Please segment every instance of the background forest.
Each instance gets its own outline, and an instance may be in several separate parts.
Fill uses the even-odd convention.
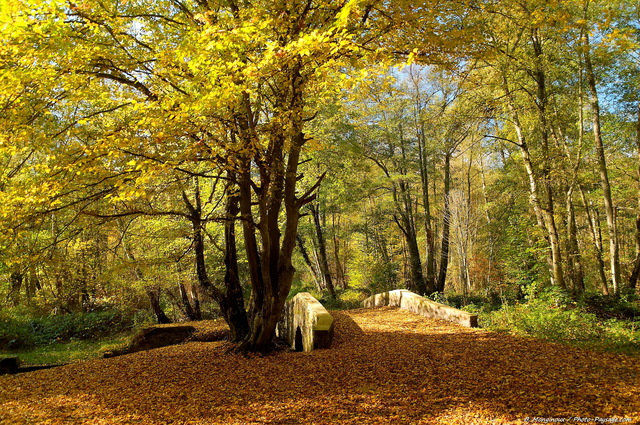
[[[173,2],[142,13],[137,2],[86,2],[65,11],[71,26],[41,17],[15,31],[5,22],[0,67],[0,212],[2,233],[0,259],[0,349],[27,348],[52,342],[105,337],[144,323],[228,317],[220,300],[245,299],[251,321],[258,310],[255,263],[266,268],[271,234],[282,232],[281,256],[289,243],[294,273],[284,295],[309,289],[331,308],[356,307],[366,295],[403,287],[481,314],[481,325],[579,343],[597,341],[628,350],[639,343],[637,282],[640,274],[640,8],[632,1],[549,1],[451,2],[428,25],[418,6],[413,13],[387,10],[373,2],[349,2],[351,9],[281,5],[288,15],[252,10],[253,21],[233,8],[226,14],[223,7],[195,14],[206,2]],[[271,19],[308,24],[308,32],[268,35],[265,15]],[[233,27],[234,19],[252,23],[225,40],[206,28]],[[220,64],[195,51],[206,35],[207,49],[225,60]],[[253,214],[260,238],[247,238],[247,215]],[[256,144],[242,144],[252,120],[263,113],[255,122]],[[283,190],[284,207],[271,210],[276,190]],[[226,61],[232,56],[254,58],[240,66]],[[220,293],[235,285],[240,294],[225,298]],[[344,27],[322,27],[329,20],[345,20]],[[304,97],[297,97],[295,77],[302,81]],[[14,16],[8,1],[4,16]]]

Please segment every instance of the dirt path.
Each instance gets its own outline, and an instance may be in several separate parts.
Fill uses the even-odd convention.
[[[462,327],[421,317],[405,311],[385,309],[335,312],[336,332],[333,349],[304,353],[287,353],[247,359],[237,355],[226,354],[222,343],[192,343],[102,360],[98,360],[20,375],[0,377],[0,424],[44,423],[61,424],[179,424],[238,424],[242,423],[307,424],[391,424],[414,423],[472,424],[525,423],[546,422],[587,423],[586,418],[601,419],[590,423],[640,423],[640,364],[637,358],[604,354]]]

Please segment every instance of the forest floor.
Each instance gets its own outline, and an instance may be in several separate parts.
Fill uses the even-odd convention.
[[[272,355],[247,357],[228,353],[225,343],[194,342],[107,359],[98,359],[30,373],[0,377],[0,424],[261,424],[393,424],[416,423],[433,424],[604,423],[640,423],[640,363],[636,357],[602,353],[477,329],[470,329],[438,320],[428,319],[403,310],[384,308],[332,311],[337,322],[333,348],[308,353],[280,352]]]

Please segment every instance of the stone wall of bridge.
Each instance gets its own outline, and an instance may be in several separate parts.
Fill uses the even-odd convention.
[[[362,304],[364,308],[370,308],[386,306],[398,307],[427,317],[441,319],[457,323],[469,327],[478,327],[478,319],[477,315],[435,302],[412,292],[405,290],[395,290],[376,294],[364,300]]]

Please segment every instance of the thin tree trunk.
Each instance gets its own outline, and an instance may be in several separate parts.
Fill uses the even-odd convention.
[[[193,284],[192,284],[190,288],[190,294],[196,320],[202,320],[202,313],[200,303],[200,298],[199,293],[197,287],[197,285]]]
[[[451,152],[447,152],[445,155],[444,174],[444,185],[443,198],[444,202],[443,215],[443,226],[441,243],[440,264],[436,288],[439,293],[444,291],[449,260],[450,232],[450,221],[451,217],[450,204],[450,171]]]
[[[587,84],[590,92],[589,101],[592,110],[593,118],[593,133],[596,146],[596,150],[601,187],[602,187],[609,240],[610,261],[613,290],[615,294],[619,294],[621,283],[621,276],[619,254],[619,246],[616,227],[614,206],[613,203],[603,142],[600,121],[600,109],[595,76],[591,60],[589,38],[588,34],[585,33],[583,37],[584,43],[584,60]]]
[[[425,283],[428,293],[435,291],[436,287],[436,239],[432,224],[431,207],[429,193],[429,184],[428,165],[426,151],[426,146],[424,122],[420,121],[420,131],[418,135],[418,147],[420,170],[422,196],[424,211],[424,218],[426,238],[426,275]]]
[[[335,299],[336,295],[334,286],[329,266],[326,247],[326,244],[320,220],[320,215],[317,206],[312,203],[308,206],[313,219],[316,236],[318,242],[319,264],[322,277],[324,284],[328,290],[331,297]]]
[[[602,290],[604,295],[609,295],[609,290],[605,270],[605,263],[603,257],[603,252],[601,232],[597,210],[592,211],[587,201],[583,188],[580,185],[580,193],[587,216],[588,225],[592,236],[598,265],[597,269],[600,280]]]
[[[347,284],[345,276],[346,272],[344,269],[344,262],[340,259],[341,255],[340,250],[340,241],[338,237],[338,229],[340,225],[340,219],[338,219],[338,225],[336,226],[335,214],[332,212],[333,243],[335,263],[336,265],[336,274],[337,284],[341,286],[343,290],[347,290]]]
[[[562,267],[562,259],[559,240],[558,233],[551,204],[547,208],[543,208],[538,193],[538,183],[530,153],[520,122],[519,116],[515,107],[511,92],[508,85],[506,76],[503,71],[503,88],[507,97],[508,106],[511,113],[518,141],[517,145],[521,152],[524,165],[529,181],[529,198],[535,214],[539,227],[545,231],[547,241],[550,251],[547,257],[551,279],[551,283],[557,285],[562,289],[566,289],[564,274]],[[547,201],[553,201],[548,184],[545,188]]]
[[[312,275],[316,288],[320,291],[322,291],[322,287],[320,283],[319,273],[316,268],[310,257],[303,240],[300,234],[298,234],[296,240],[297,240],[297,244],[304,261]]]
[[[163,324],[172,323],[171,319],[167,316],[162,308],[160,301],[161,291],[159,287],[153,287],[150,285],[145,284],[144,287],[150,302],[150,305],[158,323]],[[127,242],[124,231],[123,230],[122,239],[122,245],[124,254],[127,259],[133,263],[134,267],[133,271],[136,278],[143,283],[144,279],[144,274],[136,262],[136,259]]]
[[[552,271],[553,281],[562,289],[566,289],[566,284],[562,268],[563,263],[560,239],[555,220],[555,205],[553,183],[551,176],[551,157],[549,143],[549,126],[547,114],[548,96],[546,82],[546,75],[544,69],[542,68],[543,46],[542,38],[538,30],[535,30],[532,36],[532,41],[536,58],[536,67],[534,71],[534,77],[537,87],[537,100],[536,104],[538,108],[541,131],[541,135],[543,154],[543,170],[542,175],[543,187],[542,185],[543,195],[546,199],[545,208],[542,209],[544,219],[548,230],[552,259]]]
[[[423,274],[421,261],[416,232],[415,223],[413,220],[412,207],[405,181],[401,181],[393,185],[393,195],[396,206],[400,215],[400,219],[394,214],[394,220],[402,232],[406,243],[408,258],[408,288],[421,294],[429,294]],[[400,196],[402,203],[398,198],[398,191]]]
[[[638,202],[639,202],[638,209],[639,212],[636,218],[636,226],[635,243],[636,257],[634,261],[632,271],[629,278],[629,287],[633,289],[637,289],[637,284],[640,274],[640,103],[637,110],[636,133],[636,139],[638,162],[637,176],[638,180],[637,179]]]
[[[574,295],[581,295],[584,291],[584,275],[582,267],[581,256],[578,243],[577,234],[577,229],[574,205],[573,204],[573,186],[571,186],[566,198],[567,208],[567,227],[568,237],[567,242],[568,264],[568,271],[572,284]]]
[[[151,306],[158,323],[165,324],[172,323],[171,319],[166,315],[161,306],[160,301],[160,293],[159,289],[155,289],[148,286],[145,289],[150,301]]]
[[[629,278],[629,288],[633,289],[637,289],[637,284],[640,274],[640,214],[636,219],[636,233],[635,237],[636,251],[636,257],[634,261],[632,271]]]
[[[483,158],[483,154],[481,152],[480,159],[480,166],[484,204],[485,216],[487,223],[489,245],[488,268],[485,279],[486,286],[489,287],[493,271],[494,251],[494,238],[492,230],[492,220],[489,207],[490,204],[488,194]]]
[[[202,320],[199,297],[197,290],[197,285],[190,284],[188,290],[182,279],[183,271],[180,261],[176,261],[176,271],[179,277],[178,286],[180,294],[182,306],[182,309],[189,320]]]
[[[466,180],[467,185],[466,202],[463,245],[464,249],[463,266],[466,287],[470,291],[472,288],[471,276],[469,270],[469,261],[470,251],[472,251],[472,244],[476,233],[475,228],[472,232],[472,190],[471,173],[473,161],[473,149],[469,149],[469,156]]]
[[[18,271],[13,271],[10,276],[10,281],[11,285],[10,287],[10,291],[7,298],[11,301],[14,307],[16,307],[20,304],[21,296],[21,290],[24,278],[23,274]]]

